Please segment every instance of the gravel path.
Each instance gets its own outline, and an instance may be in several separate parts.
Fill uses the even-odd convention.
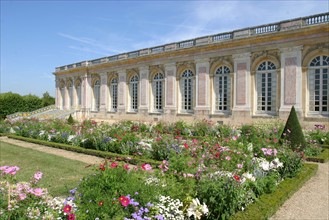
[[[0,141],[1,141],[15,145],[26,148],[30,148],[35,150],[52,154],[64,157],[69,159],[76,160],[89,164],[99,164],[104,161],[104,158],[97,157],[79,153],[73,152],[68,151],[60,149],[49,147],[44,146],[32,143],[22,141],[5,137],[0,137]]]
[[[325,163],[318,163],[319,167],[316,175],[312,177],[309,181],[305,183],[303,187],[298,191],[289,199],[288,199],[275,215],[270,218],[272,220],[286,219],[311,220],[322,220],[329,219],[329,162]]]
[[[319,168],[315,176],[314,176],[298,191],[289,199],[288,199],[275,215],[270,218],[270,220],[297,219],[295,220],[329,220],[329,162],[323,164],[319,164]],[[96,157],[49,147],[47,147],[40,145],[26,142],[5,137],[0,137],[0,141],[6,142],[12,144],[27,148],[29,148],[48,153],[53,154],[67,158],[84,162],[88,164],[99,164],[105,160],[102,158]]]

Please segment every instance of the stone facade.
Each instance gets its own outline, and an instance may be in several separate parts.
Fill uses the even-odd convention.
[[[76,109],[76,117],[80,119],[90,118],[104,120],[174,121],[180,120],[191,121],[206,118],[220,122],[233,124],[250,123],[255,120],[278,119],[286,119],[292,106],[294,106],[299,115],[301,122],[305,125],[317,123],[329,124],[329,78],[329,13],[306,17],[220,34],[165,45],[69,65],[56,68],[56,106],[60,109]]]

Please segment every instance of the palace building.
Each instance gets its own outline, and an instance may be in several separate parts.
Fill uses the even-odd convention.
[[[311,16],[294,19],[207,36],[168,44],[58,67],[54,73],[56,80],[56,108],[66,110],[74,110],[75,117],[79,119],[161,121],[172,121],[182,120],[191,122],[195,120],[207,118],[222,123],[238,124],[251,122],[255,120],[272,119],[286,119],[293,105],[302,124],[329,124],[329,13],[324,13]]]

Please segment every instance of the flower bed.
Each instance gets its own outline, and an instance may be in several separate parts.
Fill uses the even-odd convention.
[[[235,213],[243,210],[263,195],[274,192],[278,184],[287,178],[293,177],[300,171],[304,152],[292,151],[288,144],[280,140],[283,126],[279,124],[263,125],[246,125],[239,128],[233,128],[222,125],[215,125],[205,120],[190,126],[180,121],[174,124],[163,124],[149,125],[141,123],[125,122],[112,125],[100,124],[91,121],[87,121],[72,126],[60,121],[37,122],[31,121],[15,122],[0,126],[0,130],[31,138],[80,146],[90,150],[101,150],[143,158],[162,161],[160,165],[145,163],[133,165],[123,162],[119,162],[114,159],[108,160],[95,169],[95,174],[85,177],[72,193],[72,198],[76,208],[67,206],[66,211],[80,219],[186,219],[190,218],[227,219]]]

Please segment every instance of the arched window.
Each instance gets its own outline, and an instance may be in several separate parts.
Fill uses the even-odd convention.
[[[130,110],[134,112],[137,112],[138,108],[138,81],[139,79],[137,75],[134,75],[132,78],[131,76],[129,88],[130,94]]]
[[[256,78],[257,100],[257,113],[264,114],[262,113],[269,114],[275,114],[276,108],[276,102],[277,80],[276,67],[272,62],[268,61],[263,61],[258,67],[256,71]]]
[[[162,73],[156,73],[153,79],[152,85],[153,95],[154,101],[153,108],[155,112],[161,112],[163,109],[163,86],[164,88],[163,82],[164,78]]]
[[[231,110],[230,109],[230,69],[226,66],[220,66],[216,71],[214,76],[214,80],[215,100],[215,111],[223,112]]]
[[[181,80],[180,78],[181,94],[181,108],[183,112],[192,112],[193,110],[193,96],[194,90],[193,92],[194,79],[194,75],[192,71],[190,70],[185,70],[182,75]]]
[[[76,84],[76,93],[77,101],[76,102],[78,106],[81,106],[81,83],[79,80]]]
[[[111,104],[112,104],[111,106],[111,110],[113,111],[117,111],[118,94],[118,78],[113,78],[111,81],[110,88]]]
[[[310,113],[319,114],[329,114],[329,96],[328,92],[329,82],[329,56],[316,56],[310,63],[308,72],[309,94],[309,109]]]
[[[69,103],[70,107],[74,106],[73,105],[73,86],[71,81],[69,81],[68,85],[68,89]]]
[[[100,103],[100,81],[98,80],[97,79],[94,83],[93,90],[94,100],[93,105],[94,103],[93,107],[94,112],[95,111],[99,111]]]

